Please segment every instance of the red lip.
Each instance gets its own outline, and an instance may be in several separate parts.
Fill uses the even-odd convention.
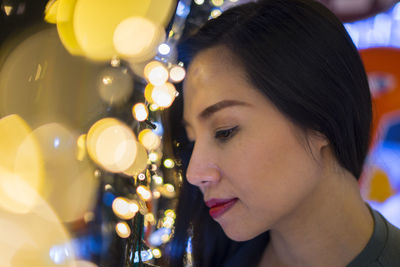
[[[236,198],[233,198],[229,199],[211,199],[205,202],[206,205],[210,208],[209,212],[210,216],[214,218],[215,219],[220,216],[227,211],[235,204],[238,199]]]

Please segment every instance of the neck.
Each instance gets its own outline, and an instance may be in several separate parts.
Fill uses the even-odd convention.
[[[345,266],[361,252],[368,242],[373,232],[373,219],[368,208],[361,198],[357,181],[349,172],[341,170],[340,172],[336,171],[322,177],[314,192],[291,213],[276,224],[270,231],[271,240],[264,254],[261,266]]]

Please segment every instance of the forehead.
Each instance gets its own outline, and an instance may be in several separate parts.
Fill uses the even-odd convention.
[[[189,67],[187,75],[184,84],[184,107],[185,111],[188,111],[189,107],[198,108],[199,105],[213,104],[223,98],[248,98],[249,94],[248,89],[250,86],[246,79],[246,73],[239,63],[232,55],[228,49],[221,47],[214,47],[201,52],[195,57]]]

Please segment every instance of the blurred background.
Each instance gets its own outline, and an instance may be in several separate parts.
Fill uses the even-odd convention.
[[[226,8],[249,1],[247,0],[0,0],[0,13],[0,266],[162,266],[163,249],[173,234],[177,193],[182,179],[179,159],[173,158],[171,151],[174,144],[164,132],[163,118],[167,109],[179,95],[174,87],[184,79],[185,67],[177,60],[176,45],[180,40],[197,29],[207,20],[219,16]],[[320,0],[342,20],[360,53],[368,75],[374,106],[373,140],[360,184],[363,197],[392,223],[400,228],[400,3],[396,0]]]

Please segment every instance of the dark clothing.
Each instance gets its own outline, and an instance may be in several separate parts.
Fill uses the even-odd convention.
[[[361,253],[347,266],[349,267],[400,267],[400,230],[395,227],[391,224],[380,214],[376,211],[372,210],[374,221],[374,230],[372,235],[368,243]]]
[[[372,236],[364,249],[347,267],[400,267],[400,230],[395,227],[391,224],[380,214],[376,211],[371,209],[374,222],[374,228]],[[269,234],[265,233],[248,242],[243,242],[242,244],[231,251],[229,259],[225,262],[224,267],[257,267],[263,253],[269,241]]]

